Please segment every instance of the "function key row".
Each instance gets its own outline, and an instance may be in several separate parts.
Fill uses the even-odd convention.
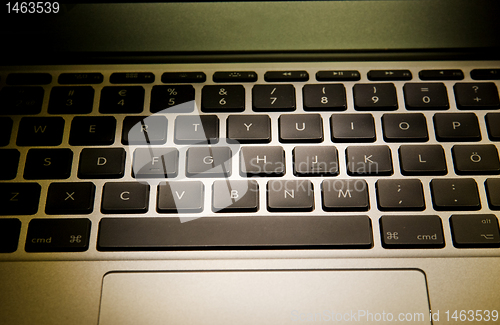
[[[92,86],[57,86],[52,88],[48,108],[48,114],[87,114],[92,112],[95,93]],[[195,88],[191,85],[157,85],[152,87],[150,109],[151,113],[187,113],[195,110]],[[104,114],[139,113],[144,111],[145,89],[141,86],[106,86],[100,91],[99,112]],[[407,110],[446,110],[450,108],[446,86],[442,83],[406,83],[403,87],[405,106]],[[205,112],[244,112],[246,102],[245,89],[243,85],[207,85],[202,88],[201,110]],[[268,111],[295,111],[297,107],[296,102],[296,88],[290,84],[271,84],[269,85],[253,85],[252,90],[252,109],[259,112]],[[309,84],[302,88],[304,111],[341,111],[347,109],[346,90],[344,84]],[[375,83],[373,84],[356,84],[352,87],[355,110],[397,110],[399,106],[396,89],[393,83]],[[4,87],[0,92],[0,103],[3,107],[1,115],[37,114],[41,112],[44,93],[43,87]],[[500,101],[497,86],[493,83],[456,83],[453,88],[458,109],[500,109]]]
[[[48,73],[12,73],[7,76],[7,85],[45,85],[52,83],[52,75]],[[92,73],[61,73],[58,78],[58,84],[100,84],[105,79],[101,73],[94,72]],[[290,70],[288,71],[269,71],[265,73],[264,80],[268,82],[301,82],[310,80],[308,71]],[[113,73],[110,77],[110,83],[119,84],[144,83],[154,83],[155,75],[151,72],[123,72],[121,73]],[[161,81],[165,83],[203,83],[207,80],[205,72],[168,72],[162,74]],[[213,74],[213,81],[222,83],[229,82],[256,82],[258,77],[257,73],[252,71],[220,71]],[[356,70],[330,70],[326,71],[317,71],[316,76],[316,81],[358,81],[362,78],[360,72]],[[412,73],[408,70],[370,70],[367,74],[368,79],[372,81],[389,81],[412,80]],[[464,75],[461,69],[446,69],[444,70],[420,70],[419,75],[420,80],[464,80]],[[472,80],[500,80],[500,69],[474,69],[470,73]]]

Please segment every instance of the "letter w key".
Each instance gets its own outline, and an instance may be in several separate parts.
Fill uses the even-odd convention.
[[[25,117],[21,119],[18,134],[17,145],[22,146],[56,146],[61,144],[63,135],[65,120],[61,117]]]

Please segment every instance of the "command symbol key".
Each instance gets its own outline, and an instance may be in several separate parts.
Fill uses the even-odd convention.
[[[25,249],[28,252],[71,252],[86,251],[89,246],[89,240],[91,224],[90,219],[76,218],[74,219],[33,219],[29,223]]]

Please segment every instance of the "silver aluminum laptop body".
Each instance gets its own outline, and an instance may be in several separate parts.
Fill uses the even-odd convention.
[[[60,5],[60,13],[11,13],[4,17],[0,80],[0,120],[2,124],[0,159],[3,173],[0,190],[0,324],[293,324],[297,323],[422,324],[498,324],[500,304],[500,259],[498,163],[498,95],[500,66],[498,8],[494,1],[238,1]],[[77,120],[106,117],[111,121],[111,141],[94,144],[74,131]],[[68,112],[54,109],[57,89],[78,92],[93,89],[88,111]],[[426,136],[391,139],[389,117],[423,118]],[[139,111],[112,111],[118,106],[103,102],[107,90],[116,90],[119,97],[136,90],[143,89]],[[299,170],[299,150],[313,149],[312,160],[328,150],[334,172],[314,172],[314,162],[306,161],[306,170]],[[403,163],[409,156],[419,165],[436,159],[436,155],[423,155],[425,145],[443,149],[442,167],[414,171]],[[123,153],[121,170],[112,176],[85,171],[108,163],[110,149]],[[327,186],[349,181],[364,185],[365,203],[342,206],[357,190],[341,188],[328,193]],[[86,209],[64,205],[74,200],[71,184],[85,184],[93,188]],[[374,122],[361,125],[375,134],[343,138],[336,133],[344,126],[353,130],[359,121],[339,118],[364,116]],[[52,176],[44,174],[44,161],[57,151],[71,154]],[[282,169],[245,173],[272,156],[268,148],[277,148]],[[215,139],[208,145],[197,138],[198,126],[209,132],[205,116],[217,116]],[[44,142],[40,127],[54,128],[50,121],[62,121],[59,143]],[[327,93],[332,85],[343,85],[345,106],[321,108],[338,94]],[[158,116],[165,124],[158,143],[143,135]],[[376,106],[385,84],[394,89],[395,106]],[[36,93],[33,89],[43,89],[38,111],[30,111],[29,100],[19,92]],[[141,183],[143,206],[128,208],[136,194],[134,187],[111,188]],[[249,138],[232,135],[234,130],[250,131],[250,121],[265,128]],[[225,109],[232,91],[242,91],[242,107]],[[274,105],[283,99],[273,91],[283,91],[291,88],[293,101],[275,110]],[[379,171],[383,164],[373,147],[389,152],[389,171]],[[433,87],[444,87],[445,105],[425,107],[439,98]],[[173,185],[183,183],[198,184],[202,191],[194,193]],[[414,106],[409,98],[411,83],[418,87],[418,105]],[[418,122],[398,120],[396,131],[403,132]],[[376,161],[375,171],[356,171],[351,159],[365,167]],[[190,101],[168,105],[191,88]],[[467,124],[465,135],[452,133],[472,117],[477,123]],[[309,119],[315,119],[312,137],[301,137],[301,129],[311,130]],[[224,162],[213,164],[218,151],[229,153]],[[240,117],[249,118],[237,129],[230,123]],[[258,106],[260,90],[264,91],[268,105]],[[446,119],[451,135],[444,133],[439,119]],[[154,164],[161,160],[166,173],[159,175]],[[461,87],[478,96],[463,99]],[[144,118],[133,126],[126,123],[132,116]],[[159,91],[166,100],[155,110]],[[56,197],[54,183],[63,188],[58,202]],[[149,175],[138,162],[145,155]],[[84,164],[87,152],[98,155]],[[12,98],[24,101],[18,111]],[[274,184],[293,187],[273,191]],[[203,153],[195,167],[196,149]],[[254,161],[243,158],[252,149]],[[161,156],[166,148],[176,156]],[[308,104],[311,96],[317,98],[317,104]],[[478,135],[466,133],[476,127]],[[354,150],[364,150],[357,159]],[[368,107],[360,102],[365,95]]]

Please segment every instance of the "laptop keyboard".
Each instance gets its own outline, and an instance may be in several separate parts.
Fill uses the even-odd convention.
[[[77,251],[81,259],[96,259],[125,251],[275,250],[349,252],[366,256],[401,256],[408,251],[430,256],[498,255],[500,237],[497,212],[500,208],[500,163],[497,145],[500,138],[499,62],[360,62],[356,63],[203,64],[38,67],[1,69],[0,78],[0,152],[2,171],[0,175],[0,254],[0,258],[37,259],[41,253],[58,252],[53,258]]]

